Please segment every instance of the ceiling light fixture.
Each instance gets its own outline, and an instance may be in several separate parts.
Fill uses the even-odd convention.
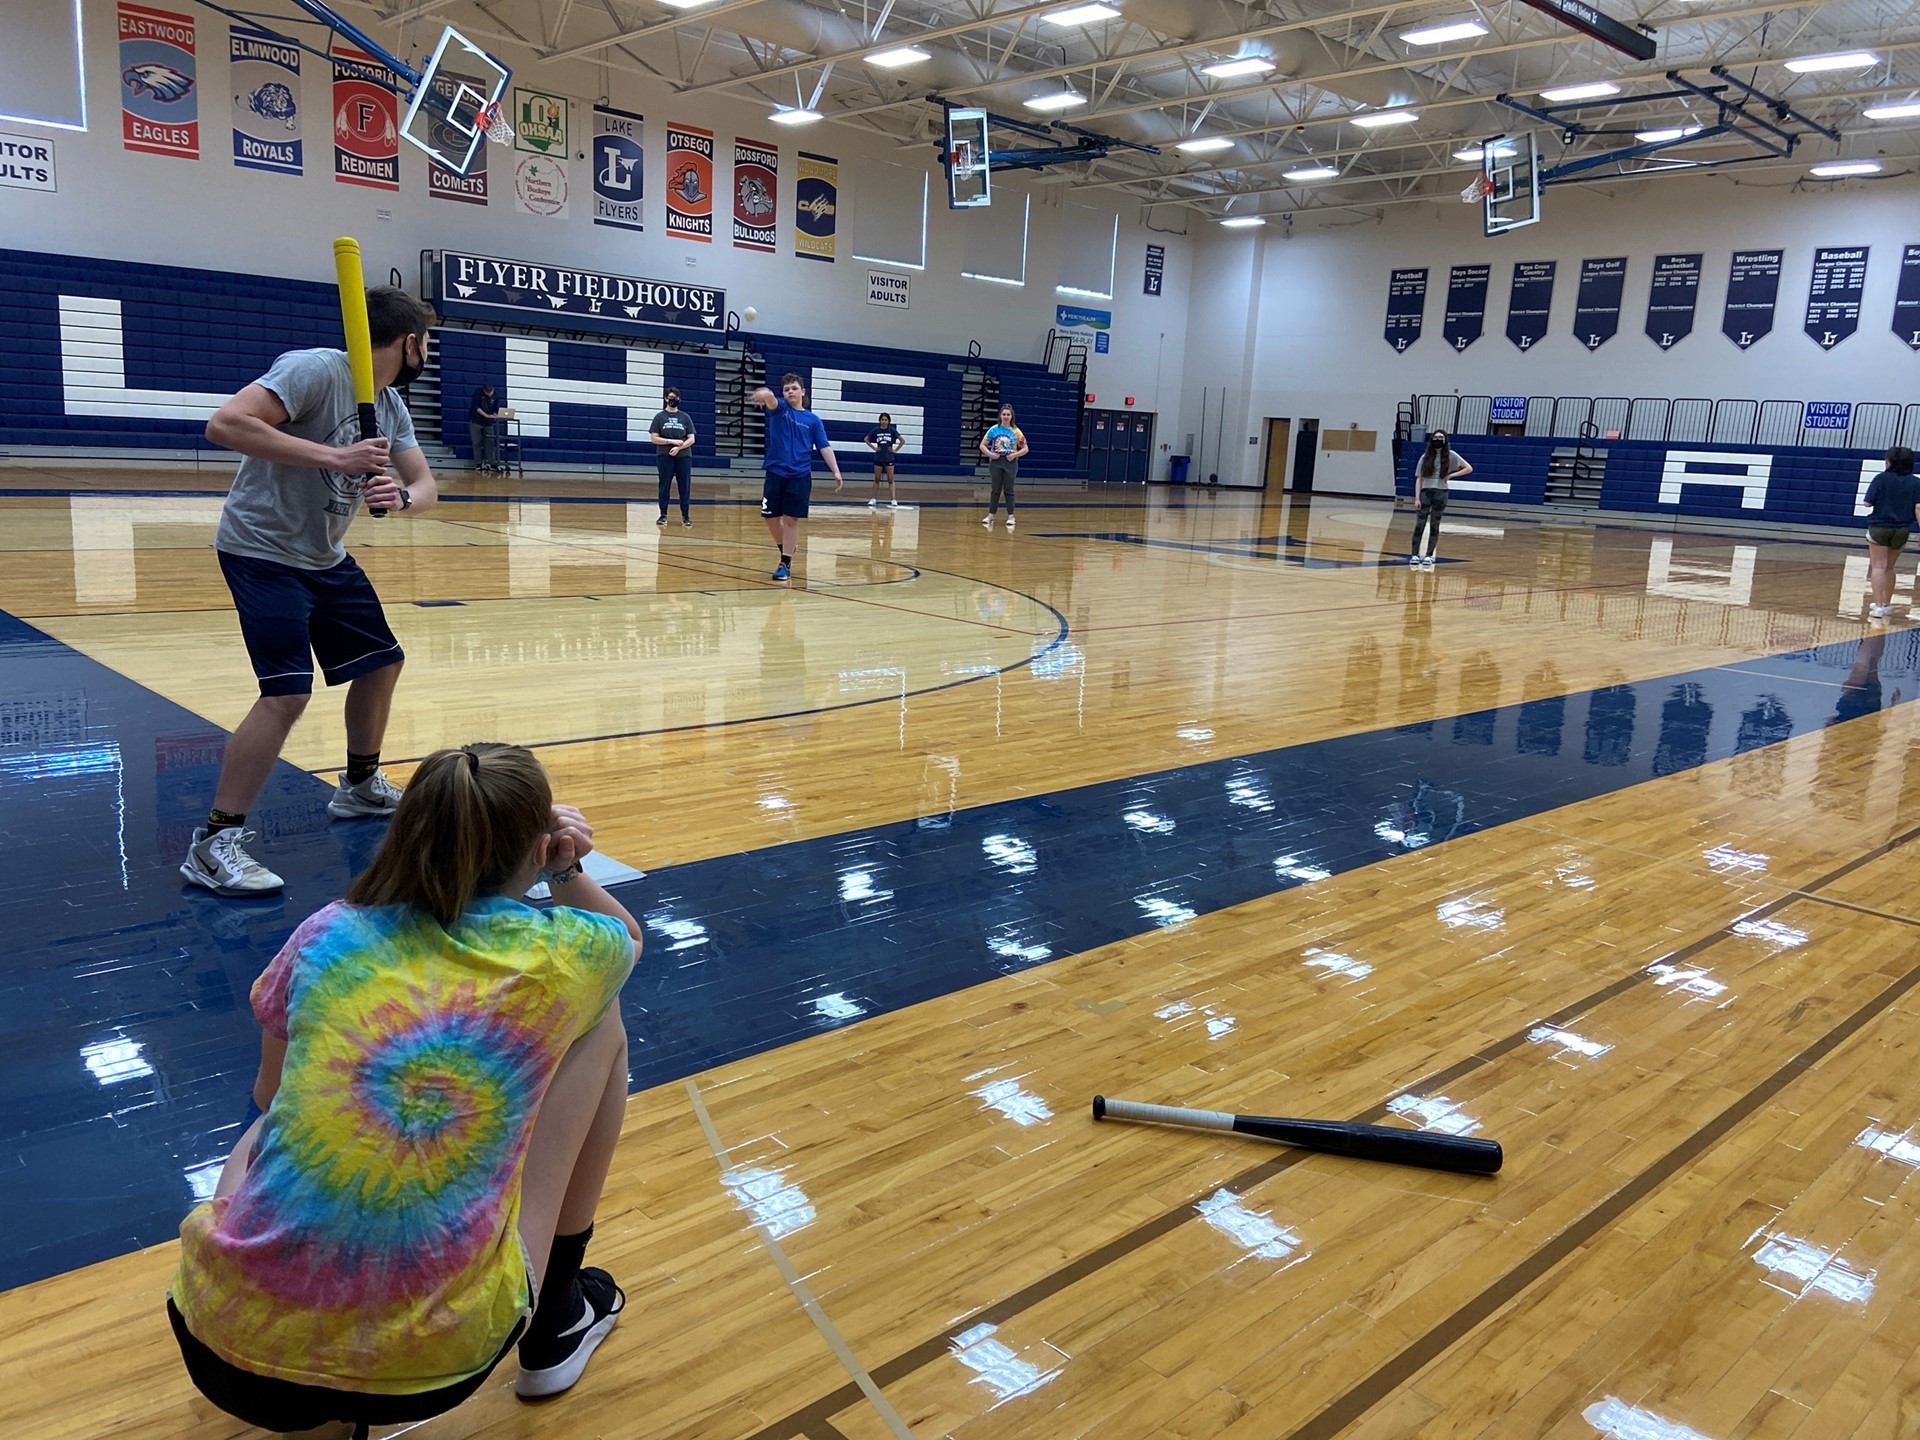
[[[1047,23],[1058,26],[1079,26],[1119,18],[1120,12],[1111,6],[1099,3],[1089,3],[1045,15],[1041,18]]]
[[[1479,162],[1485,159],[1486,147],[1476,145],[1453,151],[1453,159],[1468,162]],[[1495,142],[1491,151],[1496,157],[1516,153],[1517,148],[1512,141]]]
[[[1224,79],[1274,71],[1276,67],[1272,60],[1259,56],[1245,56],[1233,60],[1220,62],[1202,67],[1201,73],[1216,78]]]
[[[1025,108],[1040,111],[1062,110],[1087,103],[1087,98],[1071,90],[1043,94],[1024,101]]]
[[[1684,139],[1699,133],[1703,127],[1697,124],[1680,127],[1637,131],[1635,135],[1636,140],[1643,143],[1660,143]]]
[[[1397,111],[1371,112],[1346,117],[1353,123],[1364,128],[1374,128],[1409,123],[1418,120],[1418,115],[1414,112],[1401,110]]]
[[[1879,62],[1879,57],[1872,52],[1858,51],[1797,58],[1784,62],[1784,68],[1797,73],[1811,73],[1866,68]]]
[[[814,123],[823,118],[820,112],[809,109],[792,108],[774,111],[770,114],[769,120],[773,123],[789,126],[802,126]]]
[[[1468,20],[1438,26],[1402,31],[1399,37],[1403,43],[1414,45],[1429,45],[1469,39],[1487,34],[1487,27],[1477,21]]]
[[[1812,166],[1809,172],[1813,176],[1821,178],[1839,178],[1881,173],[1882,167],[1879,162],[1870,160],[1828,162]]]
[[[1242,216],[1222,219],[1219,223],[1223,228],[1252,228],[1263,227],[1266,223],[1265,218],[1258,216]]]
[[[1336,168],[1325,166],[1309,166],[1283,172],[1283,177],[1292,180],[1301,181],[1337,178],[1341,172]]]
[[[1874,120],[1887,120],[1920,117],[1920,101],[1909,101],[1893,104],[1870,107],[1863,110],[1863,117]]]
[[[1609,81],[1595,81],[1538,91],[1540,98],[1552,102],[1573,101],[1605,97],[1620,93],[1620,87]]]
[[[1231,138],[1217,136],[1196,138],[1176,143],[1176,148],[1184,152],[1196,154],[1215,152],[1232,148],[1235,142]]]
[[[913,45],[906,45],[875,52],[864,57],[867,64],[882,68],[899,68],[927,61],[931,58],[930,53]]]

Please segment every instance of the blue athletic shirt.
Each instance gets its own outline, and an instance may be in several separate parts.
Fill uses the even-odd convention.
[[[813,452],[830,445],[823,423],[811,410],[796,409],[781,398],[766,418],[766,438],[763,468],[768,475],[784,478],[811,476],[813,467]]]

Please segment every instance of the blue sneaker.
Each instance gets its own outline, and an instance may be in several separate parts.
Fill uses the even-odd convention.
[[[784,581],[790,578],[790,564],[783,560],[772,573],[771,578],[777,581]]]

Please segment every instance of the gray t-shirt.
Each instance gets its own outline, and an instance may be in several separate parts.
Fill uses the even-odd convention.
[[[1446,475],[1442,476],[1428,473],[1429,457],[1423,454],[1416,467],[1418,487],[1433,490],[1444,494],[1448,491],[1450,478],[1467,468],[1467,462],[1457,452],[1449,451],[1449,463]]]
[[[224,506],[215,541],[217,551],[262,559],[305,570],[325,570],[346,559],[343,540],[358,507],[364,478],[245,456],[242,460]],[[319,349],[283,353],[258,383],[278,396],[290,418],[281,431],[329,446],[349,446],[360,439],[351,371],[344,351]],[[376,397],[376,413],[381,434],[389,438],[391,454],[419,446],[410,416],[397,391],[386,387]]]

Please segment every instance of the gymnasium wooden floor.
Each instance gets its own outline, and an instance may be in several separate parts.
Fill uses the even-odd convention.
[[[516,479],[512,495],[454,477],[453,500],[423,521],[358,521],[352,539],[411,655],[387,751],[397,778],[433,746],[489,737],[533,743],[610,856],[648,873],[622,893],[650,932],[627,1002],[639,1078],[592,1253],[628,1286],[630,1309],[573,1394],[537,1407],[514,1400],[510,1364],[464,1409],[410,1431],[424,1437],[967,1437],[1890,1437],[1920,1434],[1920,1066],[1915,1063],[1920,934],[1916,640],[1908,616],[1869,628],[1856,537],[1695,531],[1455,507],[1434,573],[1400,565],[1411,517],[1377,501],[1031,489],[1012,536],[930,487],[897,514],[868,512],[861,483],[815,513],[795,585],[778,588],[748,486],[702,480],[693,528],[654,526],[650,488]],[[211,550],[218,475],[0,468],[0,609],[25,624],[0,645],[5,699],[42,660],[87,680],[85,744],[138,696],[188,712],[217,743],[253,690]],[[0,1244],[29,1282],[0,1295],[0,1435],[204,1440],[249,1434],[191,1391],[160,1310],[174,1252],[149,1222],[117,1250],[54,1173]],[[222,1062],[168,1052],[117,990],[193,965],[198,943],[116,967],[95,935],[87,982],[41,1013],[17,955],[8,1043],[44,1026],[77,1082],[133,1134],[135,1089],[205,1127],[201,1163],[244,1107],[247,1019],[231,1000],[271,952],[166,885],[181,818],[206,797],[127,770],[119,802],[155,814],[66,862],[150,902],[219,952]],[[1090,1122],[1091,1096],[1384,1122],[1499,1138],[1507,1168],[1486,1180],[1295,1153],[1231,1137]],[[59,960],[63,903],[18,870],[0,885],[0,916]],[[329,781],[343,743],[337,700],[317,696],[286,758]],[[15,803],[66,784],[41,758],[0,789],[0,829],[28,844]],[[42,733],[15,717],[0,762]],[[312,882],[274,925],[325,902]],[[305,843],[290,819],[260,850]]]

